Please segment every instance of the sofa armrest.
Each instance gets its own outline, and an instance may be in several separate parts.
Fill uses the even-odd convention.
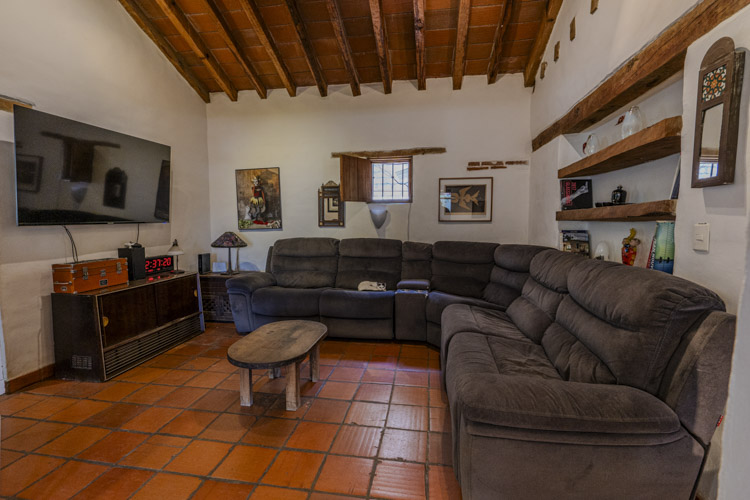
[[[241,275],[237,277],[226,280],[226,286],[228,290],[235,289],[241,292],[251,293],[260,288],[275,285],[276,281],[272,274],[265,272],[253,272]]]
[[[678,432],[682,426],[674,411],[658,398],[646,392],[628,386],[603,384],[590,384],[532,377],[469,373],[460,375],[453,385],[457,407],[464,419],[485,424],[514,428],[563,432],[605,433],[614,434],[662,434]]]
[[[397,284],[397,290],[423,290],[430,291],[430,284],[429,280],[415,279],[408,279],[402,280]]]

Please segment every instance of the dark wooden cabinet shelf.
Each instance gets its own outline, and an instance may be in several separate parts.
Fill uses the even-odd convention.
[[[600,174],[623,169],[658,159],[674,154],[680,153],[681,141],[682,117],[678,116],[665,119],[606,148],[559,170],[558,178],[567,178]]]
[[[216,273],[206,273],[200,275],[200,281],[204,316],[206,321],[221,322],[233,322],[233,318],[226,285],[227,279],[233,278],[248,273],[245,271],[240,271],[239,273],[231,275]]]
[[[128,284],[77,294],[52,294],[53,328],[55,344],[55,375],[60,378],[96,381],[105,381],[139,364],[204,331],[198,279],[195,273],[169,275],[157,279],[132,281]]]
[[[676,204],[678,200],[662,200],[656,201],[641,203],[573,210],[559,211],[556,214],[556,221],[606,221],[615,222],[620,221],[624,222],[637,221],[675,220]]]

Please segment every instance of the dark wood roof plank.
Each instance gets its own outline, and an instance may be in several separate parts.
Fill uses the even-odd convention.
[[[462,81],[465,71],[466,55],[468,38],[468,34],[471,6],[471,0],[460,0],[459,5],[458,14],[457,33],[452,72],[453,86],[453,90],[459,90],[462,85]]]
[[[281,80],[289,95],[293,97],[296,95],[296,86],[282,58],[270,32],[263,19],[257,6],[253,0],[237,0],[242,9],[245,13],[253,28],[254,32],[265,49],[273,65],[278,76]]]
[[[425,0],[413,0],[414,10],[415,52],[418,90],[426,90],[426,67],[425,62],[426,58],[425,33]]]
[[[156,45],[182,76],[201,98],[204,102],[209,103],[210,99],[209,90],[191,69],[189,64],[185,60],[183,56],[178,53],[166,39],[155,24],[150,20],[148,16],[134,0],[119,0],[120,3],[137,24]]]
[[[503,13],[501,17],[501,22],[498,24],[494,38],[492,51],[489,64],[487,70],[487,74],[488,84],[492,84],[496,82],[498,74],[501,68],[501,60],[507,29],[510,24],[513,15],[514,5],[514,0],[505,0],[504,5]]]
[[[369,0],[370,10],[372,21],[373,30],[375,38],[380,70],[382,80],[385,94],[390,94],[392,90],[392,75],[388,44],[388,35],[386,29],[385,20],[382,10],[382,0]]]
[[[218,26],[220,35],[242,68],[260,97],[263,99],[267,98],[267,89],[256,72],[247,56],[240,47],[240,44],[231,33],[231,29],[222,15],[214,0],[203,0],[207,7],[208,13],[214,20]]]
[[[297,6],[296,0],[284,0],[288,11],[296,30],[300,45],[302,46],[305,60],[315,81],[320,94],[323,97],[327,96],[327,92],[328,86],[319,61],[314,51],[303,20],[301,15]]]
[[[534,85],[536,75],[542,60],[546,46],[549,40],[562,4],[564,0],[549,0],[546,12],[534,42],[524,73],[524,82],[526,87],[530,87]]]
[[[205,66],[211,75],[216,81],[221,88],[229,97],[233,101],[237,101],[237,90],[228,77],[218,61],[214,57],[186,16],[173,0],[154,0],[165,15]]]
[[[341,54],[348,77],[353,95],[357,96],[361,95],[359,78],[347,37],[338,5],[336,0],[326,0],[326,5],[329,12],[332,27],[340,48]]]

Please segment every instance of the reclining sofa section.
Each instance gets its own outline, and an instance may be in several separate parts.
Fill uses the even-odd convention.
[[[440,347],[442,376],[448,394],[452,428],[454,467],[464,499],[691,498],[713,435],[726,401],[736,318],[724,312],[724,304],[716,294],[696,284],[663,273],[588,259],[544,247],[446,241],[429,244],[376,239],[295,238],[277,241],[269,251],[268,269],[226,281],[237,331],[246,333],[268,322],[286,319],[312,319],[328,324],[330,337],[421,340]],[[355,291],[361,281],[386,282],[387,292]]]
[[[711,439],[726,401],[736,318],[724,312],[724,303],[712,292],[691,282],[665,274],[601,261],[573,258],[550,249],[534,256],[523,294],[502,313],[465,305],[452,305],[443,312],[443,365],[453,428],[454,466],[465,499],[528,498],[691,499]]]
[[[267,323],[287,319],[304,319],[320,321],[327,325],[330,337],[426,341],[435,346],[441,346],[441,313],[449,304],[472,304],[502,311],[520,294],[527,277],[531,258],[546,247],[446,241],[430,244],[371,238],[361,238],[338,240],[330,238],[292,238],[279,240],[269,250],[266,272],[249,273],[226,281],[235,324],[239,333],[247,333]],[[362,280],[386,283],[386,291],[356,291]]]

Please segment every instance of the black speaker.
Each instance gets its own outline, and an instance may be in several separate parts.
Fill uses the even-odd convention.
[[[134,247],[132,248],[118,248],[118,257],[127,259],[128,267],[128,277],[130,281],[145,279],[145,247]]]
[[[209,253],[198,254],[198,269],[200,274],[210,273],[211,269],[211,254]]]

